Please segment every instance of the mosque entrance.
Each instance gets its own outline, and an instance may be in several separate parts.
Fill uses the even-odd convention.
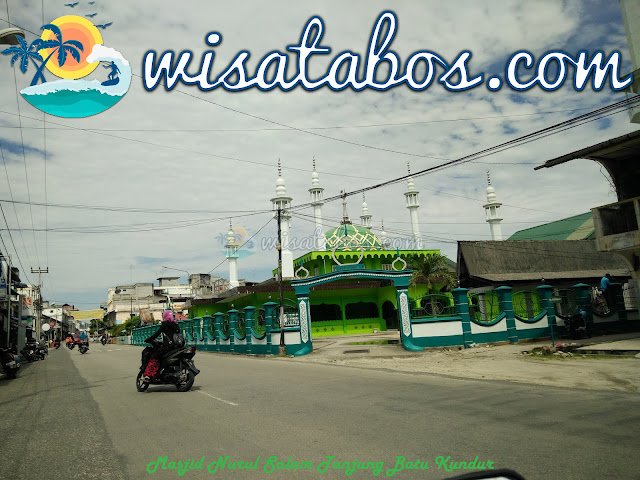
[[[296,293],[302,340],[309,352],[312,350],[311,338],[313,333],[312,326],[312,313],[326,313],[327,306],[320,310],[316,308],[312,308],[310,304],[311,288],[325,284],[342,280],[385,280],[391,282],[396,290],[398,309],[394,308],[393,303],[388,300],[382,304],[382,316],[388,328],[400,328],[402,340],[405,344],[405,338],[411,334],[409,301],[408,296],[408,287],[413,272],[409,270],[380,270],[366,269],[360,264],[339,265],[334,271],[330,273],[291,281],[291,285]],[[366,302],[355,303],[354,307],[360,313],[372,307]],[[356,332],[344,332],[348,333],[358,333]]]
[[[385,322],[387,330],[398,329],[398,312],[391,301],[387,300],[382,305],[382,317]]]

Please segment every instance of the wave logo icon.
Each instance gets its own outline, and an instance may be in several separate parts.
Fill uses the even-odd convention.
[[[2,51],[3,55],[11,55],[11,66],[18,66],[23,74],[27,73],[29,66],[35,67],[35,73],[30,85],[19,92],[33,106],[48,114],[65,118],[80,118],[99,114],[116,104],[127,92],[131,83],[131,68],[129,62],[117,51],[104,45],[102,37],[97,27],[104,28],[112,24],[95,26],[89,19],[74,15],[65,15],[41,27],[42,35],[28,45],[24,39],[18,37],[19,44]],[[44,74],[46,70],[60,79],[53,81],[47,81]],[[99,69],[92,77],[107,77],[88,80],[84,78],[94,73],[101,63],[104,69]]]

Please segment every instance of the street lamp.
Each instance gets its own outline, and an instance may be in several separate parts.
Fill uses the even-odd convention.
[[[23,31],[14,27],[9,28],[0,30],[0,44],[11,45],[18,45],[19,43],[18,37],[25,38],[25,35]]]
[[[162,268],[178,271],[179,271],[187,273],[188,278],[189,280],[190,274],[188,271],[180,269],[172,268],[173,267],[162,266]]]

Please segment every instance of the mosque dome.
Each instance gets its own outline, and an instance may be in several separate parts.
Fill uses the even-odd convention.
[[[337,251],[344,251],[359,250],[361,246],[365,250],[383,250],[382,244],[375,234],[367,228],[349,223],[343,223],[337,227],[327,231],[325,235],[326,243],[326,249],[331,250],[337,246]]]

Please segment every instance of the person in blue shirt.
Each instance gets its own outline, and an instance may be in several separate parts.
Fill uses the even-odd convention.
[[[608,272],[601,280],[600,287],[605,301],[609,310],[612,310],[614,305],[613,292],[611,288],[610,289],[611,283],[611,277]]]

